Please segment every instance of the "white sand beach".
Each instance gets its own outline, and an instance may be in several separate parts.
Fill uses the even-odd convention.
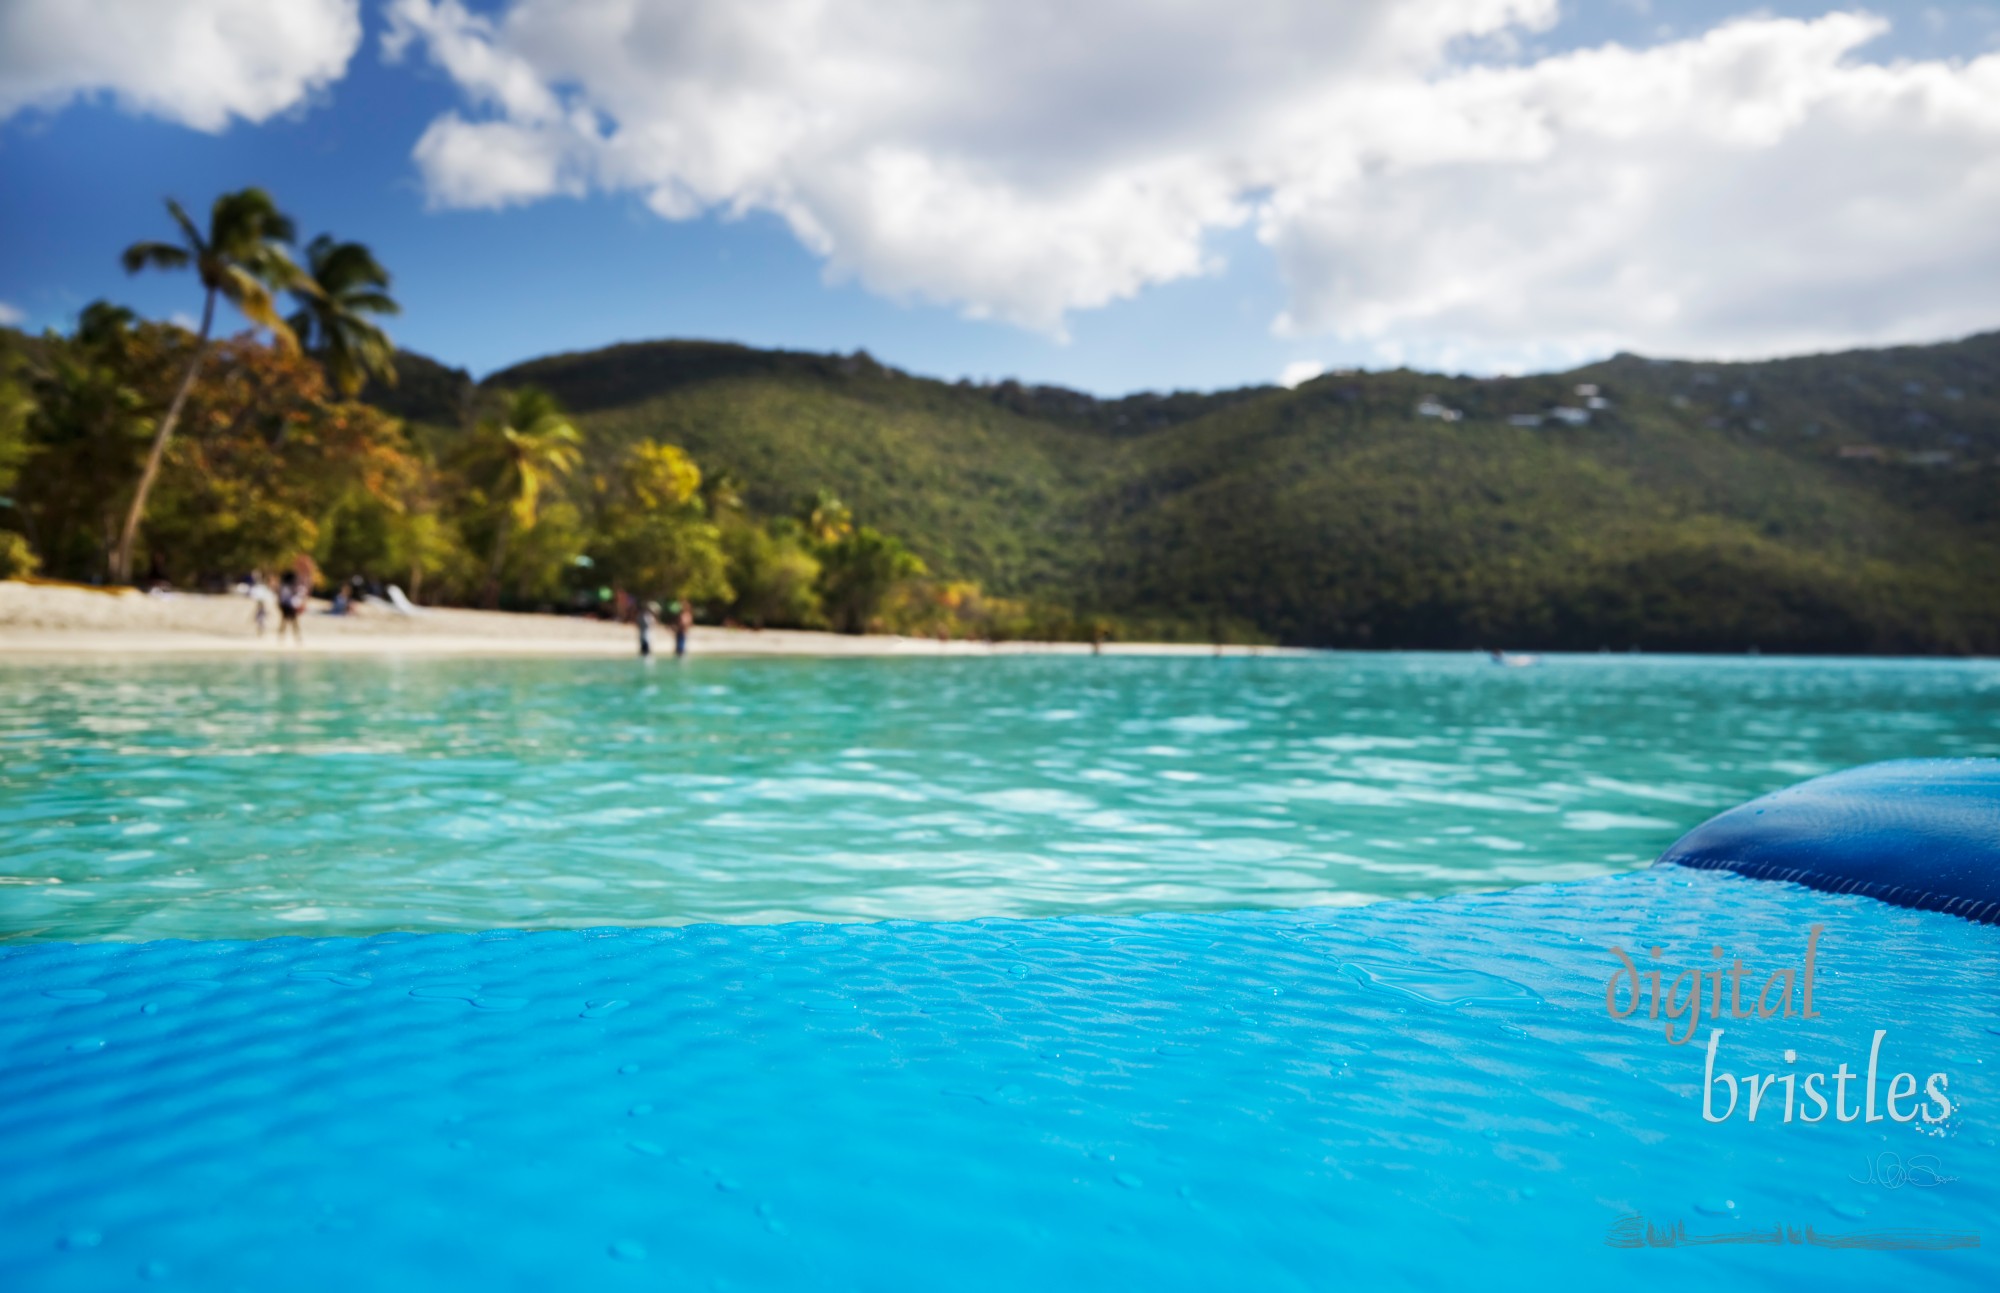
[[[303,622],[303,644],[278,643],[275,609],[262,636],[256,631],[254,602],[246,596],[184,593],[159,594],[44,582],[0,581],[0,659],[57,661],[79,657],[217,654],[544,656],[619,656],[636,654],[636,632],[631,626],[569,616],[432,608],[410,615],[367,604],[337,617],[317,600]],[[689,639],[691,655],[849,656],[966,655],[1045,653],[1088,654],[1089,644],[1024,642],[990,643],[784,630],[763,631],[697,626]],[[1104,646],[1106,654],[1217,654],[1213,646],[1119,643]],[[1290,653],[1273,647],[1226,647],[1220,652],[1233,655]],[[672,652],[671,632],[657,630],[654,647]]]

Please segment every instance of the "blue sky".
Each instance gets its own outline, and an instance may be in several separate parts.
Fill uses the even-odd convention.
[[[1189,85],[1170,44],[1144,52],[1161,74],[1118,60],[1119,40],[1090,40],[1056,61],[1029,35],[902,28],[839,66],[754,34],[681,33],[649,55],[640,36],[566,33],[544,3],[404,5],[400,56],[385,58],[388,7],[368,0],[344,61],[332,36],[277,111],[271,73],[221,109],[189,95],[227,93],[229,67],[195,66],[180,83],[80,55],[58,26],[97,2],[117,22],[121,0],[3,0],[0,65],[0,304],[25,327],[65,327],[86,302],[105,296],[161,317],[194,312],[197,289],[186,276],[125,277],[115,259],[127,241],[169,235],[163,196],[198,205],[245,183],[267,186],[302,227],[369,242],[395,275],[398,342],[480,374],[535,355],[655,337],[699,337],[818,351],[866,349],[889,364],[945,378],[1018,378],[1097,391],[1226,387],[1327,367],[1414,364],[1487,371],[1558,365],[1625,347],[1656,353],[1748,355],[1888,340],[1925,340],[2000,325],[1999,185],[1966,179],[2000,136],[1974,105],[1995,80],[2000,24],[1991,5],[1870,6],[1890,27],[1826,55],[1829,5],[1764,5],[1733,64],[1703,40],[1745,14],[1729,4],[1441,2],[1425,33],[1301,30],[1291,43],[1329,42],[1323,70],[1308,63],[1290,88],[1263,74]],[[1706,135],[1667,111],[1609,140],[1591,134],[1634,69],[1737,102]],[[1962,114],[1946,128],[1895,115],[1865,64]],[[920,72],[962,58],[972,108]],[[1468,132],[1520,112],[1513,142],[1465,144]],[[1792,225],[1816,254],[1794,266],[1772,264]],[[1215,62],[1255,64],[1273,53],[1225,40]],[[816,120],[794,145],[769,145],[769,123]],[[231,0],[188,0],[177,21],[199,26]],[[733,81],[702,45],[754,53]],[[1336,42],[1384,41],[1367,63],[1343,62]],[[896,93],[852,87],[857,65]],[[1422,129],[1387,130],[1413,101]],[[296,0],[337,17],[354,0]],[[780,107],[755,118],[729,116],[751,100]],[[1753,57],[1760,83],[1742,90],[1737,70]],[[1803,214],[1784,205],[1802,189],[1818,204]],[[1887,194],[1908,207],[1865,220]],[[1757,114],[1778,103],[1791,115],[1773,127]],[[617,67],[588,41],[616,39]],[[1609,44],[1647,63],[1611,64]],[[674,20],[704,6],[660,4]],[[909,163],[883,182],[885,156]]]

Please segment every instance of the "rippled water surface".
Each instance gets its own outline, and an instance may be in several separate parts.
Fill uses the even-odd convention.
[[[946,660],[438,661],[279,659],[0,668],[0,937],[149,938],[797,919],[945,918],[1333,905],[1489,889],[1635,869],[1712,811],[1801,778],[1857,763],[1898,756],[2000,754],[2000,664],[1577,657],[1506,670],[1469,655],[1329,655],[1299,658],[1007,658]]]

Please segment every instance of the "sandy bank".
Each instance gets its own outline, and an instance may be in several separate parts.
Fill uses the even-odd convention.
[[[334,655],[626,656],[636,653],[636,632],[629,626],[561,616],[434,608],[412,617],[369,605],[345,616],[330,616],[322,602],[304,619],[304,646],[276,642],[276,612],[261,639],[254,628],[254,603],[241,595],[157,594],[0,580],[0,659],[58,660],[76,656],[276,653]],[[689,651],[705,655],[862,656],[1088,653],[1088,645],[1069,643],[975,643],[778,630],[761,631],[696,627]],[[1109,643],[1105,652],[1215,654],[1213,647]],[[1226,648],[1228,654],[1278,654],[1278,648]],[[671,652],[671,633],[659,632],[654,641]]]

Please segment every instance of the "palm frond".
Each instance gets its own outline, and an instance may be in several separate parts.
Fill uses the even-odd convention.
[[[543,485],[541,474],[531,464],[523,462],[517,465],[518,489],[511,508],[516,522],[523,529],[532,528],[537,515],[539,498]]]
[[[399,315],[401,311],[400,305],[384,293],[375,291],[361,291],[342,295],[341,299],[344,306],[351,310],[362,312],[389,315]]]
[[[188,250],[172,244],[156,241],[142,241],[131,245],[122,253],[121,262],[127,273],[136,273],[148,266],[163,269],[178,269],[187,267],[192,258]]]
[[[331,291],[343,292],[359,288],[387,288],[390,282],[389,274],[376,260],[369,248],[358,242],[335,243],[330,235],[320,235],[309,248],[309,262],[316,278]]]
[[[182,231],[187,248],[198,256],[208,250],[208,244],[199,228],[184,208],[176,199],[168,198],[166,204],[170,214]]]
[[[267,242],[259,246],[254,254],[242,258],[243,264],[274,288],[291,291],[305,296],[319,297],[325,294],[309,273],[295,262],[279,246]]]
[[[321,320],[320,351],[329,375],[340,390],[351,398],[370,375],[392,385],[397,381],[393,361],[394,347],[380,329],[359,319],[345,318],[331,323]]]
[[[281,349],[296,352],[300,343],[288,322],[278,314],[272,292],[264,280],[249,270],[237,265],[229,265],[219,289],[250,322],[270,330],[274,341]]]
[[[273,341],[280,349],[290,353],[298,353],[301,349],[300,343],[286,321],[274,316],[273,322],[267,325],[272,335]]]

